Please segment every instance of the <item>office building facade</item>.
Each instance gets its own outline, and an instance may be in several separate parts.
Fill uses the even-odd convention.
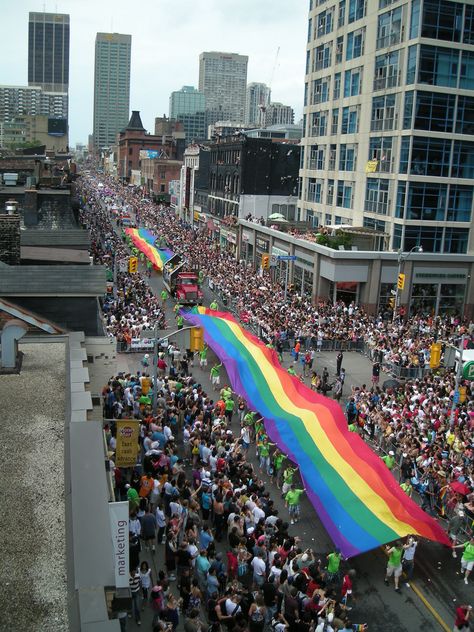
[[[443,0],[331,0],[326,3],[311,1],[309,13],[304,106],[304,131],[299,200],[300,219],[312,221],[314,225],[329,224],[350,224],[379,230],[387,234],[390,249],[407,251],[421,245],[425,253],[462,254],[474,252],[472,221],[474,187],[474,3]]]
[[[290,125],[294,124],[294,111],[292,107],[288,105],[285,105],[279,102],[270,103],[265,113],[265,123],[267,126],[276,125]]]
[[[48,92],[68,92],[69,76],[70,16],[65,14],[37,12],[29,12],[28,48],[28,85],[41,87]]]
[[[117,135],[127,124],[129,118],[130,96],[131,42],[131,35],[114,33],[97,33],[95,45],[94,107],[93,135],[94,139],[94,146],[96,150],[113,145],[117,142]]]
[[[271,92],[270,88],[265,83],[253,82],[248,84],[246,92],[246,103],[245,124],[251,126],[259,126],[263,124],[265,120],[265,112],[270,102]]]
[[[219,52],[202,52],[199,58],[199,92],[204,94],[206,101],[206,109],[211,113],[209,123],[226,119],[243,123],[245,118],[247,76],[248,56],[231,53]]]
[[[183,114],[190,115],[205,111],[205,95],[192,86],[183,86],[181,90],[172,92],[169,99],[169,118],[174,119]]]

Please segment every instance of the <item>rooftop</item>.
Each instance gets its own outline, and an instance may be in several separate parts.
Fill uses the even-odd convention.
[[[66,349],[64,343],[41,343],[37,344],[22,344],[23,359],[22,372],[18,375],[4,375],[0,381],[0,398],[3,404],[3,416],[9,422],[0,424],[0,439],[3,451],[3,461],[0,473],[0,486],[2,490],[2,511],[0,517],[0,526],[2,553],[0,557],[0,581],[3,589],[0,594],[1,628],[20,632],[61,632],[69,630],[66,586],[64,480],[64,427],[66,411],[65,391],[66,373]],[[27,397],[24,393],[41,393],[41,397]]]

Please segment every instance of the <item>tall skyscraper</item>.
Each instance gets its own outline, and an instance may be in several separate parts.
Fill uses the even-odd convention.
[[[29,17],[28,50],[28,85],[41,87],[48,92],[58,92],[67,93],[69,81],[69,51],[70,29],[70,16],[65,14],[30,12]]]
[[[263,123],[265,111],[270,102],[271,92],[269,87],[264,83],[253,82],[248,84],[246,91],[246,102],[245,123],[250,126],[259,126]]]
[[[205,112],[205,96],[194,87],[192,86],[184,86],[178,91],[173,91],[170,96],[169,103],[169,117],[172,119],[176,119],[178,115],[184,114],[188,114],[192,115],[198,112]]]
[[[115,145],[118,132],[126,126],[129,118],[130,96],[131,39],[131,35],[112,33],[97,33],[95,45],[94,107],[93,133],[95,149]]]
[[[472,1],[454,2],[447,0],[409,0],[402,5],[392,6],[391,0],[329,0],[325,5],[311,1],[309,11],[304,111],[304,159],[300,173],[302,181],[299,203],[301,218],[324,224],[346,223],[378,229],[390,235],[390,248],[406,251],[421,245],[425,252],[464,253],[473,251],[472,221],[474,194],[474,118],[474,5]]]
[[[231,53],[217,52],[202,52],[199,58],[199,91],[205,95],[206,103],[206,108],[211,114],[211,118],[222,120],[226,119],[236,122],[244,122],[245,114],[248,56]]]
[[[265,114],[265,123],[267,126],[274,125],[292,125],[294,122],[294,111],[292,107],[288,105],[285,105],[279,102],[271,102],[267,108]]]

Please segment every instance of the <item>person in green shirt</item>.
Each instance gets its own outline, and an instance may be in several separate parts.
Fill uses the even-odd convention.
[[[404,551],[403,546],[400,542],[396,542],[392,547],[388,546],[386,548],[386,552],[389,557],[384,582],[388,587],[388,580],[392,575],[394,576],[395,590],[396,592],[400,592],[399,583],[399,579],[402,573],[402,556]]]
[[[290,366],[287,371],[290,375],[296,376],[296,371],[294,369],[293,365],[290,365]]]
[[[136,489],[127,484],[126,486],[127,490],[127,500],[129,501],[130,513],[132,513],[137,510],[140,504],[140,500],[139,495]]]
[[[204,343],[203,349],[199,352],[200,362],[200,367],[202,368],[207,366],[207,356],[208,348],[207,344]]]
[[[350,432],[358,433],[358,427],[357,423],[353,422],[351,422],[348,426],[349,433]]]
[[[474,536],[472,536],[469,541],[452,547],[453,549],[460,548],[465,548],[461,560],[461,568],[464,573],[464,583],[468,586],[468,579],[471,572],[474,567]]]
[[[180,314],[179,313],[176,317],[177,326],[178,330],[182,329],[184,324],[184,317]]]
[[[216,300],[214,299],[211,303],[209,307],[210,310],[217,311],[218,309],[218,304]]]
[[[232,397],[228,397],[230,398],[225,399],[225,416],[227,420],[229,425],[231,424],[233,413],[235,407],[235,403]]]
[[[203,285],[204,278],[204,274],[202,270],[199,270],[198,275],[198,285],[201,286]]]
[[[410,497],[411,497],[413,492],[413,488],[412,486],[409,478],[407,478],[404,483],[401,483],[400,486],[403,491]]]
[[[165,305],[168,297],[168,293],[166,289],[163,289],[160,294],[162,302],[163,308]]]
[[[342,555],[339,549],[337,547],[334,552],[329,553],[327,556],[327,579],[330,581],[338,577],[340,569],[340,564],[342,559]]]
[[[260,472],[265,471],[269,476],[270,466],[270,444],[268,441],[268,437],[264,434],[263,434],[260,441],[258,441],[257,445],[259,458],[259,462]]]
[[[272,458],[273,462],[272,482],[276,483],[277,488],[281,490],[282,466],[284,459],[285,461],[285,456],[277,449],[274,453]]]
[[[224,400],[226,400],[232,397],[232,392],[231,388],[227,385],[226,385],[221,389],[220,394],[221,398]]]
[[[392,470],[395,465],[395,456],[394,451],[390,450],[387,456],[382,457],[382,459],[387,467],[388,467],[388,469]]]
[[[220,383],[220,370],[222,366],[222,363],[217,364],[217,363],[212,367],[211,368],[210,375],[211,383],[213,386],[215,391],[217,391]]]
[[[297,469],[290,466],[284,470],[283,475],[283,485],[282,489],[283,495],[284,497],[286,494],[290,489],[293,482],[293,478],[296,471],[296,470]]]
[[[293,483],[288,491],[285,496],[285,503],[288,508],[290,517],[290,524],[294,524],[298,521],[300,513],[300,498],[306,489],[297,489]]]

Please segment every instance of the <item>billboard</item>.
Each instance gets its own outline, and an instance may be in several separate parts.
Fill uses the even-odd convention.
[[[138,451],[139,425],[139,421],[132,419],[121,419],[116,421],[116,430],[117,434],[116,439],[116,454],[115,463],[116,467],[134,467],[136,464]]]
[[[139,154],[139,158],[140,160],[147,159],[151,159],[158,158],[159,152],[156,150],[151,150],[147,149],[149,150],[140,150]]]
[[[55,136],[63,136],[67,134],[67,119],[63,118],[48,118],[48,135]]]

